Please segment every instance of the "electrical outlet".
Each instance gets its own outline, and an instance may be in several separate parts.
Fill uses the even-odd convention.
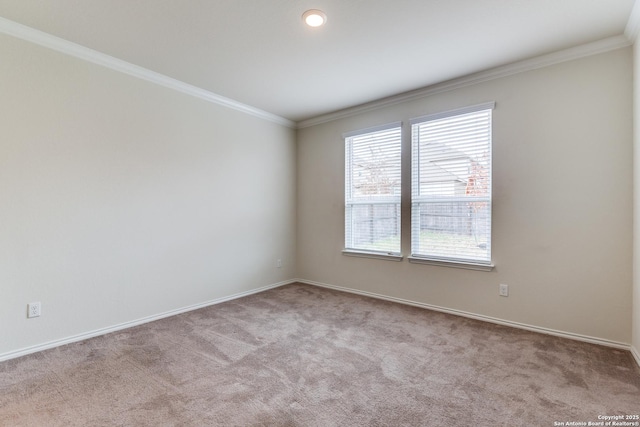
[[[39,317],[41,314],[41,303],[39,302],[35,302],[33,303],[29,303],[28,306],[28,311],[27,316],[28,318]]]
[[[278,268],[282,268],[282,261],[281,259],[277,259],[276,263],[276,267]]]
[[[508,286],[507,284],[500,284],[499,287],[499,295],[504,297],[508,297],[509,293]]]

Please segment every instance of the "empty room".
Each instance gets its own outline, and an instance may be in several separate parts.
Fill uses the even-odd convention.
[[[108,0],[0,1],[0,426],[588,426],[640,426],[640,4],[632,0]]]

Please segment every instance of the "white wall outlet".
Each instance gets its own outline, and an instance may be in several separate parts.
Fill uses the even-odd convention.
[[[27,316],[28,318],[39,317],[41,314],[41,303],[39,302],[28,303],[28,311]]]
[[[508,297],[509,293],[508,285],[506,284],[500,284],[499,287],[499,295],[504,297]]]
[[[276,263],[276,267],[278,268],[282,268],[282,261],[281,259],[277,259]]]

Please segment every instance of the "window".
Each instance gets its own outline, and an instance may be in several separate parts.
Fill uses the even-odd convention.
[[[400,257],[401,204],[401,122],[374,128],[345,134],[345,253],[365,253]]]
[[[491,267],[491,211],[492,199],[491,172],[492,163],[491,140],[491,126],[493,102],[450,112],[428,116],[412,120],[412,180],[411,261],[428,261],[474,265]]]

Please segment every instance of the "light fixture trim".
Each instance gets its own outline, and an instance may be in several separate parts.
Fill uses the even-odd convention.
[[[310,9],[305,12],[302,16],[303,20],[305,24],[311,27],[318,27],[322,26],[326,23],[327,19],[326,15],[323,11],[316,9]]]

